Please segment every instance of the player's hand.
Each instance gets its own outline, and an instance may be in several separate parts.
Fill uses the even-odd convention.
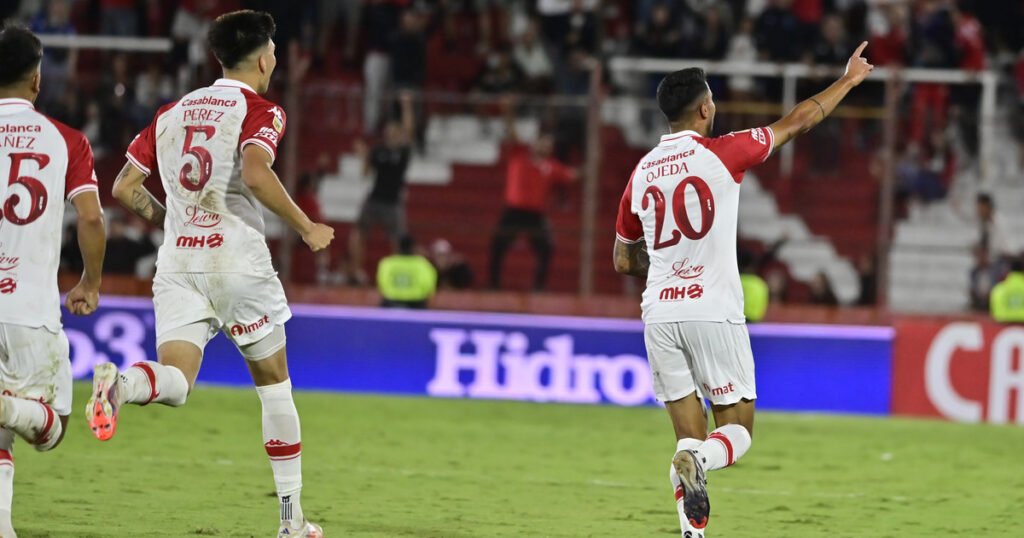
[[[65,305],[68,311],[75,315],[82,316],[89,315],[96,311],[99,301],[99,292],[98,287],[90,286],[83,282],[79,282],[73,289],[69,291],[66,297]]]
[[[313,227],[306,233],[302,234],[302,239],[314,253],[325,248],[331,243],[334,238],[334,229],[327,225],[320,223],[314,223]]]
[[[853,83],[854,86],[859,85],[873,69],[875,67],[866,61],[861,55],[868,44],[868,41],[863,41],[850,58],[847,65],[844,77]]]

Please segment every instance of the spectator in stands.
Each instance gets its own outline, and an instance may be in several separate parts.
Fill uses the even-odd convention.
[[[319,157],[317,170],[313,172],[308,172],[301,175],[296,188],[295,202],[313,222],[325,222],[319,198],[319,187],[328,170],[329,164],[329,156],[325,153]],[[339,275],[332,274],[330,270],[331,262],[331,249],[322,249],[314,254],[317,282],[321,285],[334,284],[340,281]]]
[[[179,96],[193,90],[194,81],[205,79],[204,72],[209,66],[209,54],[207,48],[206,36],[212,21],[213,7],[210,0],[203,0],[194,2],[183,2],[176,8],[171,25],[170,35],[174,43],[174,56],[178,59],[177,87],[175,94]]]
[[[635,37],[635,48],[638,55],[663,58],[674,58],[679,56],[683,48],[682,35],[679,22],[673,16],[672,10],[667,3],[662,2],[654,5],[651,10],[649,18],[638,25]]]
[[[969,275],[970,287],[971,307],[977,311],[988,311],[990,292],[999,278],[996,267],[990,261],[988,250],[980,245],[976,245],[973,250],[975,264]]]
[[[85,108],[85,114],[84,123],[81,130],[88,140],[93,150],[94,158],[97,160],[101,159],[107,155],[109,150],[105,143],[104,134],[103,116],[100,110],[100,105],[95,101],[89,101]]]
[[[1004,218],[996,214],[996,207],[990,194],[982,193],[977,196],[976,212],[979,223],[979,245],[989,256],[989,261],[1000,271],[1004,271],[1010,259],[1015,258],[1020,252],[1020,248],[1010,227]]]
[[[913,66],[932,68],[953,68],[957,63],[954,29],[951,14],[944,3],[933,0],[919,2],[919,7],[911,25],[911,37],[910,46],[914,53],[912,60]],[[929,131],[945,129],[947,108],[949,103],[949,87],[943,84],[927,83],[919,83],[913,88],[910,137],[913,141],[924,142]]]
[[[920,204],[944,198],[945,190],[941,176],[933,167],[935,161],[929,159],[916,142],[910,142],[905,149],[901,158],[896,167],[897,187],[898,196],[911,204]]]
[[[109,218],[110,228],[103,270],[104,274],[112,274],[131,275],[141,277],[151,276],[152,270],[152,263],[148,269],[142,262],[147,258],[155,256],[158,246],[151,238],[143,221],[133,215],[126,221],[124,217],[119,215],[113,215]]]
[[[826,275],[824,272],[818,272],[809,284],[810,290],[810,302],[813,304],[827,306],[838,306],[838,300]]]
[[[136,11],[135,0],[100,0],[101,19],[100,26],[100,33],[104,35],[132,37],[139,35],[138,18]]]
[[[959,0],[953,5],[952,16],[954,26],[956,51],[959,58],[959,68],[971,71],[980,71],[986,68],[986,48],[982,26],[965,1]],[[981,91],[980,86],[975,84],[959,84],[951,86],[951,100],[955,108],[955,117],[961,138],[969,155],[976,155],[978,148],[978,113]]]
[[[135,130],[140,131],[151,122],[159,107],[173,99],[175,95],[175,90],[172,78],[164,72],[162,63],[158,61],[151,61],[136,79],[135,88],[134,110],[132,114],[135,125]]]
[[[1010,271],[1006,278],[992,289],[990,302],[991,308],[991,314],[994,320],[1001,323],[1024,323],[1024,263],[1019,259],[1015,259],[1010,266]]]
[[[412,95],[407,92],[400,96],[400,117],[389,121],[385,128],[384,141],[369,150],[360,142],[355,149],[362,155],[364,176],[374,175],[374,181],[370,193],[364,202],[357,221],[351,229],[348,242],[348,264],[347,275],[350,282],[359,285],[367,285],[367,276],[363,269],[364,243],[373,229],[380,228],[385,232],[393,247],[397,248],[398,240],[406,234],[406,222],[404,204],[407,172],[412,155],[414,128]]]
[[[399,21],[406,2],[402,0],[367,0],[365,8],[365,23],[364,28],[367,50],[363,65],[363,89],[364,93],[363,110],[363,130],[365,135],[372,135],[376,133],[381,113],[383,96],[387,90],[390,81],[391,63],[392,37],[399,26]]]
[[[486,64],[474,83],[472,88],[476,91],[488,94],[502,94],[518,92],[522,89],[524,76],[520,68],[513,60],[511,52],[507,49],[499,49],[491,53]]]
[[[391,79],[396,91],[422,91],[426,83],[427,60],[426,16],[417,10],[409,9],[402,14],[399,30],[393,34],[390,45]],[[414,138],[421,152],[425,151],[425,123],[423,102],[413,108]]]
[[[429,259],[438,272],[438,289],[467,289],[472,286],[474,279],[474,273],[463,255],[454,251],[450,243],[444,239],[437,239],[431,245],[429,253]]]
[[[754,33],[756,43],[762,59],[777,62],[792,62],[798,58],[801,44],[799,37],[799,22],[789,7],[793,0],[770,0],[767,7],[762,11],[756,22]]]
[[[711,60],[722,60],[728,49],[730,41],[730,31],[722,11],[728,9],[721,5],[711,4],[703,10],[703,23],[700,30],[696,35],[689,56]]]
[[[545,211],[548,202],[549,192],[554,185],[566,185],[577,180],[578,175],[575,170],[562,164],[553,157],[554,141],[550,134],[541,133],[532,147],[522,143],[518,136],[512,106],[508,106],[506,117],[507,151],[505,206],[492,241],[489,273],[491,289],[500,289],[502,264],[506,251],[520,234],[526,234],[537,257],[533,288],[538,291],[544,289],[553,246]]]
[[[398,252],[382,259],[378,265],[377,276],[377,286],[382,298],[381,306],[386,307],[409,308],[421,309],[427,307],[429,299],[437,292],[437,271],[427,258],[415,252],[415,241],[409,236],[403,236],[398,243]]]
[[[752,34],[755,22],[749,18],[743,18],[740,23],[738,31],[731,39],[726,55],[725,60],[732,63],[739,63],[752,66],[756,63],[758,55]],[[728,80],[728,88],[731,99],[739,101],[752,100],[755,90],[755,83],[753,77],[746,75],[733,75]]]
[[[549,91],[551,87],[553,74],[551,61],[539,38],[540,27],[537,18],[531,18],[524,33],[517,39],[513,54],[515,61],[525,78],[523,88],[527,93],[543,93]]]
[[[860,286],[860,296],[856,304],[863,306],[871,306],[877,304],[877,266],[876,257],[870,253],[865,253],[858,259],[857,269]]]
[[[740,277],[744,298],[744,314],[748,322],[758,322],[763,320],[770,300],[770,293],[768,283],[757,274],[757,264],[754,257],[741,251],[739,260],[740,270]]]
[[[77,49],[60,47],[44,47],[44,59],[41,66],[42,74],[46,82],[42,87],[38,100],[40,108],[47,108],[55,101],[63,96],[67,89],[69,80],[73,79],[77,63],[78,54]],[[69,0],[51,0],[48,5],[33,18],[30,24],[30,29],[35,33],[41,35],[56,35],[71,36],[76,34],[76,30],[70,19],[70,7]]]

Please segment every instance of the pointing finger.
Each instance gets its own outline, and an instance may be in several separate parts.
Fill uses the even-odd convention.
[[[855,57],[859,57],[868,44],[868,41],[864,40],[856,50],[853,55]]]

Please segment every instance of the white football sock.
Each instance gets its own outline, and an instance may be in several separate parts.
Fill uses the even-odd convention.
[[[13,451],[14,433],[6,429],[0,428],[0,530],[11,527],[11,513],[13,497],[13,486],[14,470]]]
[[[37,401],[7,396],[0,396],[0,425],[17,434],[41,451],[45,451],[54,447],[61,436],[62,425],[57,415],[50,406]]]
[[[154,402],[176,407],[185,404],[189,390],[188,382],[184,375],[177,367],[166,365],[151,361],[137,362],[120,374],[122,391],[120,395],[121,403],[135,403],[143,405]]]
[[[703,460],[705,472],[721,469],[730,466],[740,459],[751,447],[752,441],[750,434],[744,427],[738,424],[727,424],[711,432],[707,440],[695,449]]]
[[[304,523],[304,517],[300,502],[302,484],[301,467],[301,434],[299,417],[293,401],[290,379],[280,383],[256,388],[262,404],[263,434],[264,445],[270,460],[281,508],[281,521],[296,529]]]

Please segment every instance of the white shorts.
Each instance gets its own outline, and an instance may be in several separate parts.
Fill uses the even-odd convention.
[[[0,323],[0,392],[7,395],[44,402],[52,407],[59,416],[70,415],[72,402],[72,377],[70,365],[68,339],[62,330],[55,333],[45,328],[32,328],[11,324]]]
[[[159,273],[155,276],[153,284],[157,347],[168,340],[167,335],[178,329],[201,322],[208,324],[209,330],[205,338],[197,338],[194,342],[201,350],[217,331],[221,331],[240,348],[258,342],[271,334],[276,326],[281,326],[292,317],[282,285],[276,275],[260,276],[237,273]]]
[[[645,326],[645,342],[652,374],[655,394],[659,401],[669,402],[681,399],[696,391],[715,405],[730,405],[740,401],[756,399],[753,356],[746,325],[721,322],[690,321],[650,324]]]

